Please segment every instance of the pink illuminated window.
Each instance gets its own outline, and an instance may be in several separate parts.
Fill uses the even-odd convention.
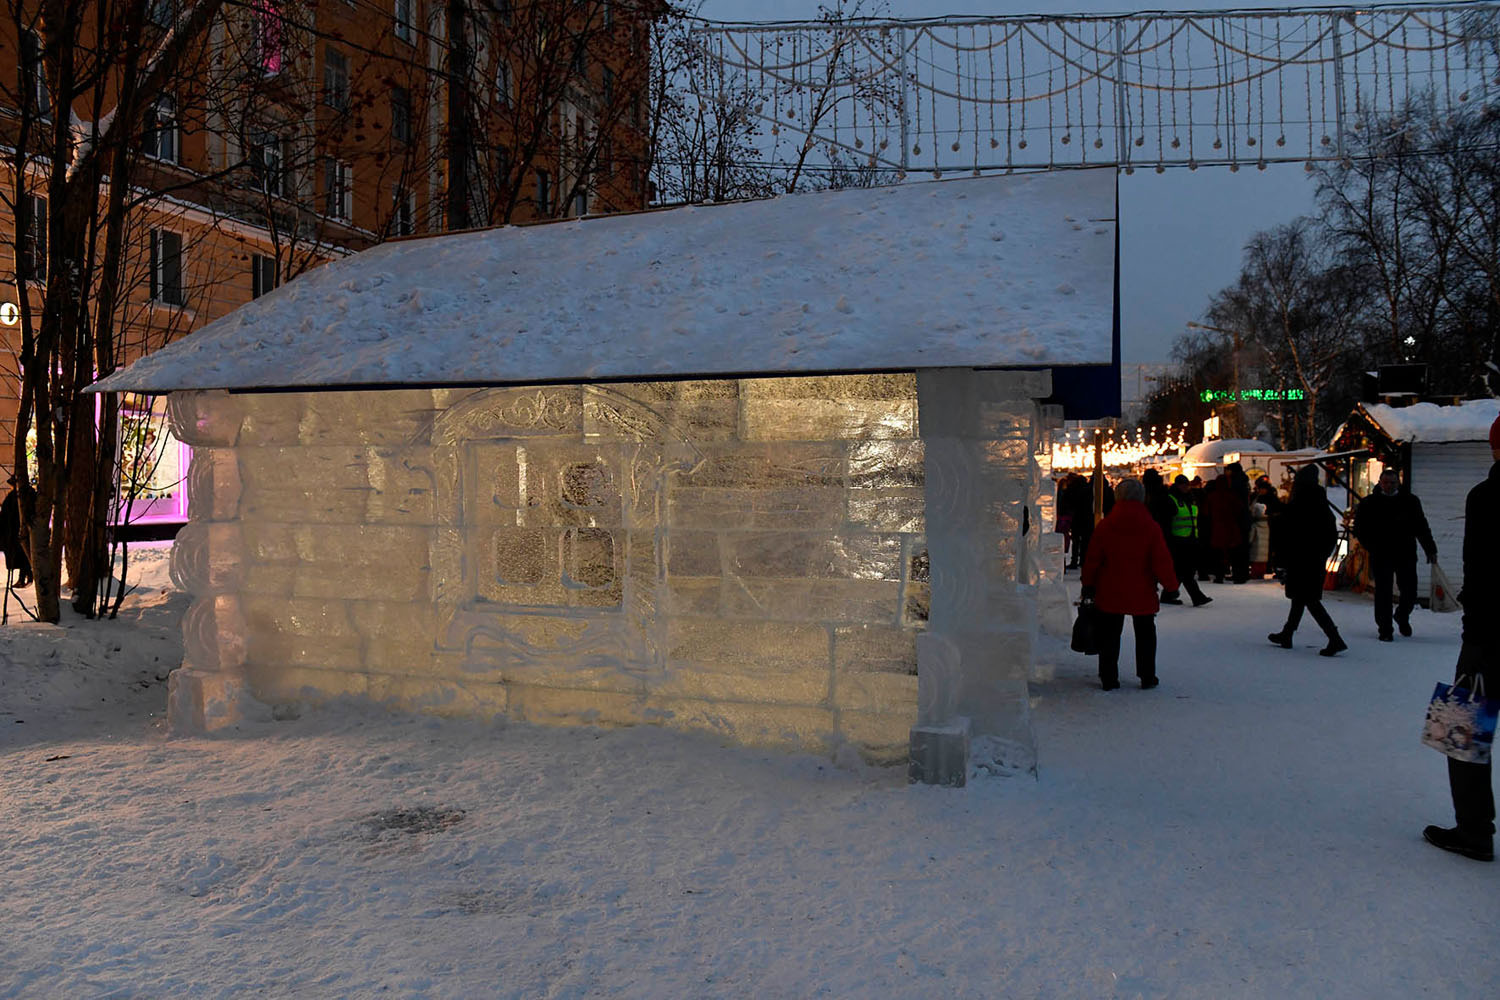
[[[283,41],[283,20],[279,8],[279,0],[253,0],[252,6],[255,30],[255,55],[256,65],[264,75],[273,76],[282,72],[284,62]]]
[[[122,400],[119,418],[120,489],[114,499],[113,524],[184,521],[187,516],[186,478],[192,451],[171,434],[166,417],[166,396],[150,397],[127,394]]]

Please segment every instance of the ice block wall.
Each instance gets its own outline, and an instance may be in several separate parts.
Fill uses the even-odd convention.
[[[711,731],[733,741],[829,750],[848,743],[872,759],[902,758],[917,711],[916,636],[926,625],[930,595],[924,501],[925,464],[912,374],[482,389],[240,394],[180,392],[171,400],[174,431],[194,448],[192,510],[173,559],[180,585],[193,592],[183,667],[173,675],[171,716],[177,727],[214,728],[254,710],[355,697],[413,711],[563,724],[658,724]],[[1037,476],[1027,449],[1007,447],[991,457],[1017,466],[1003,516],[1007,527]],[[1018,420],[1036,407],[1023,399]]]

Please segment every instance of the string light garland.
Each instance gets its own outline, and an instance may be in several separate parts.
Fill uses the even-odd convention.
[[[1095,466],[1097,440],[1103,466],[1112,469],[1137,466],[1170,456],[1177,457],[1184,453],[1188,445],[1188,423],[1119,432],[1112,429],[1090,428],[1059,434],[1052,443],[1050,454],[1051,468],[1056,471],[1092,470]]]

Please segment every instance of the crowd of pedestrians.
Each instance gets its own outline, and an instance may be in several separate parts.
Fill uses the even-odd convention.
[[[1338,522],[1314,463],[1297,469],[1286,498],[1264,477],[1253,485],[1237,463],[1207,484],[1177,476],[1169,488],[1155,470],[1102,487],[1107,513],[1094,524],[1095,483],[1073,474],[1060,483],[1057,528],[1064,533],[1071,566],[1081,567],[1081,600],[1092,614],[1100,684],[1105,691],[1119,689],[1119,657],[1125,617],[1132,619],[1136,670],[1141,689],[1158,687],[1156,617],[1163,604],[1180,604],[1183,589],[1197,608],[1211,602],[1198,581],[1241,583],[1270,570],[1282,581],[1290,606],[1285,624],[1267,638],[1287,650],[1305,612],[1326,634],[1322,656],[1334,656],[1348,648],[1322,602],[1329,558],[1338,542]],[[1410,616],[1416,601],[1418,547],[1431,563],[1438,555],[1420,500],[1402,485],[1396,469],[1385,469],[1374,489],[1355,508],[1351,535],[1368,554],[1374,591],[1374,617],[1380,642],[1412,635]],[[1490,568],[1500,561],[1500,521],[1490,515],[1500,506],[1500,422],[1497,418],[1488,435],[1494,462],[1487,477],[1467,494],[1463,548],[1463,633],[1454,682],[1500,693],[1500,584]],[[1426,826],[1422,836],[1435,847],[1479,861],[1492,861],[1496,818],[1490,762],[1447,761],[1455,826]]]
[[[1190,604],[1197,609],[1212,602],[1201,583],[1240,584],[1271,575],[1281,582],[1290,603],[1284,624],[1267,639],[1288,650],[1305,614],[1326,636],[1319,654],[1332,657],[1349,648],[1322,602],[1329,560],[1339,541],[1339,522],[1314,462],[1300,465],[1284,493],[1264,475],[1253,484],[1238,461],[1209,481],[1177,475],[1169,485],[1155,469],[1111,485],[1071,473],[1058,483],[1057,530],[1063,532],[1068,568],[1081,568],[1084,592],[1102,624],[1099,680],[1106,689],[1117,687],[1118,640],[1125,614],[1132,618],[1136,635],[1138,671],[1144,687],[1154,686],[1155,616],[1163,605]],[[1385,469],[1376,488],[1357,506],[1351,533],[1369,555],[1375,594],[1374,611],[1380,641],[1413,634],[1409,617],[1417,599],[1416,555],[1419,545],[1429,561],[1436,561],[1436,549],[1419,499],[1403,487],[1395,469]],[[1101,494],[1103,517],[1095,524],[1095,493]]]

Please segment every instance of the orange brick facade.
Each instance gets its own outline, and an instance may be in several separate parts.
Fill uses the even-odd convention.
[[[643,160],[649,17],[633,4],[595,0],[489,6],[458,23],[440,0],[255,0],[224,7],[203,42],[200,76],[185,75],[157,100],[151,118],[132,139],[147,196],[133,214],[124,278],[127,304],[119,324],[123,362],[192,331],[326,260],[396,237],[510,222],[641,209],[648,199]],[[14,166],[0,166],[0,265],[7,283],[0,291],[0,468],[10,470],[19,392],[17,255],[45,260],[43,227],[30,239],[16,239]],[[465,219],[449,220],[449,27],[463,24],[467,55],[468,208]],[[25,89],[26,40],[9,21],[0,30],[0,132],[13,140]],[[47,210],[45,178],[39,169],[27,189],[39,218]],[[43,285],[33,280],[24,292],[39,310]],[[86,120],[94,112],[75,103],[75,115]]]

